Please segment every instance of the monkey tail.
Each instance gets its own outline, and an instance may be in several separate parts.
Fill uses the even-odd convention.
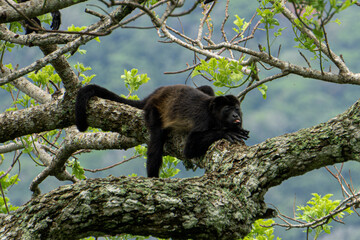
[[[75,105],[75,109],[76,125],[79,131],[84,132],[88,127],[86,111],[87,103],[91,97],[95,96],[117,102],[126,104],[139,109],[143,109],[147,100],[139,101],[141,100],[131,100],[123,98],[112,92],[104,88],[94,84],[88,85],[80,89],[77,96]]]

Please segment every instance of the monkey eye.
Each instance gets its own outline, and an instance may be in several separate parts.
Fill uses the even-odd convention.
[[[223,111],[228,112],[232,110],[230,106],[225,106],[223,109]]]

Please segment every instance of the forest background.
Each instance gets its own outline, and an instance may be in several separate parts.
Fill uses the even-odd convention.
[[[292,75],[268,84],[267,98],[263,99],[261,93],[254,91],[248,94],[242,106],[245,129],[251,130],[250,139],[246,141],[246,145],[253,145],[272,137],[296,131],[326,121],[351,106],[359,97],[359,86],[333,84],[320,81],[312,81]],[[180,74],[164,74],[164,72],[175,71],[186,68],[186,63],[192,64],[194,57],[192,53],[172,44],[157,43],[156,31],[150,30],[123,29],[100,39],[101,43],[93,41],[80,48],[89,51],[84,56],[78,53],[70,59],[70,63],[80,62],[92,68],[89,74],[97,74],[91,82],[105,87],[117,93],[127,93],[121,76],[126,69],[138,68],[140,73],[146,73],[152,79],[139,90],[138,94],[141,99],[159,86],[178,84],[193,84],[188,72]],[[335,194],[331,199],[342,199],[341,192],[336,180],[323,168],[298,177],[292,178],[273,188],[265,196],[266,202],[274,205],[285,214],[292,215],[294,205],[304,205],[312,197],[311,193],[317,193],[323,196],[329,193]],[[331,23],[327,29],[329,39],[335,52],[342,54],[352,72],[360,72],[360,67],[356,60],[360,58],[360,51],[353,50],[359,48],[360,30],[360,21],[353,21],[358,14],[357,8],[351,8],[341,13],[338,17],[342,24]],[[31,193],[28,188],[31,180],[38,174],[31,159],[22,159],[21,164],[20,184],[14,185],[8,195],[12,204],[20,206],[30,199]],[[89,169],[105,167],[132,154],[124,151],[108,150],[82,154],[79,158],[81,165]],[[323,235],[321,239],[360,239],[359,218],[355,213],[345,220],[346,224],[339,227],[339,223],[333,223],[334,228],[331,235]],[[65,29],[72,24],[76,26],[86,25],[97,20],[83,12],[88,3],[61,10],[63,23],[61,29]],[[128,175],[134,173],[145,176],[144,161],[137,159],[107,171],[93,174],[86,173],[87,177],[96,177]],[[4,55],[4,64],[17,63],[22,67],[41,57],[43,53],[37,48],[21,49],[21,54]],[[277,40],[277,44],[281,44],[281,55],[283,59],[296,59],[299,63],[304,61],[298,53],[298,49],[291,46],[293,35],[290,27],[283,31],[283,36]],[[230,19],[235,20],[235,14],[248,20],[253,15],[258,1],[233,1],[229,11]],[[360,185],[360,164],[353,162],[345,163],[343,174],[349,178],[349,169],[355,187]],[[186,32],[190,32],[197,27],[201,14],[200,8],[180,23]],[[303,230],[286,231],[277,227],[274,235],[287,239],[305,239]],[[224,2],[219,1],[212,14],[215,27],[221,24]],[[41,186],[43,194],[61,183],[56,180],[47,179]],[[181,172],[176,177],[187,177],[202,175],[202,170],[188,171],[180,165]],[[8,95],[0,94],[0,108],[3,112],[12,102]],[[265,32],[257,31],[253,40],[249,44],[265,43]],[[195,81],[199,85],[208,83],[200,78]],[[4,162],[0,170],[6,170],[9,166]],[[96,0],[91,3],[100,5]],[[234,89],[233,94],[238,93]]]

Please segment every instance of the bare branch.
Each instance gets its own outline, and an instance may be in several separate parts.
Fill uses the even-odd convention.
[[[330,58],[339,69],[342,74],[346,74],[350,72],[348,68],[339,56],[338,56],[325,45],[327,44],[321,43],[319,42],[317,38],[313,33],[312,31],[307,28],[303,26],[298,26],[300,25],[296,24],[295,19],[297,19],[289,9],[284,5],[283,6],[283,10],[282,12],[285,17],[300,31],[304,34],[306,35],[313,40],[316,45],[324,54]]]
[[[238,93],[237,97],[240,98],[244,97],[247,93],[256,88],[266,83],[288,75],[290,73],[284,72],[266,78],[262,80],[257,82],[253,85],[248,86],[248,87],[239,94]]]
[[[340,75],[329,72],[322,72],[314,69],[306,68],[287,62],[281,60],[273,56],[269,58],[268,54],[263,52],[257,52],[253,50],[236,45],[234,45],[227,43],[221,43],[214,46],[205,46],[204,49],[216,49],[227,48],[239,51],[252,56],[256,57],[257,61],[261,61],[282,70],[283,72],[287,72],[302,76],[306,78],[310,78],[341,84],[351,84],[360,85],[360,74],[348,72],[349,73],[344,73]]]
[[[137,158],[138,158],[142,155],[134,155],[134,156],[124,160],[117,163],[104,168],[98,169],[88,169],[84,168],[85,171],[88,171],[94,173],[101,171],[109,170],[110,169],[125,163]]]
[[[15,151],[21,149],[25,148],[24,147],[23,143],[18,141],[10,143],[8,143],[4,145],[0,146],[0,154],[2,154]]]

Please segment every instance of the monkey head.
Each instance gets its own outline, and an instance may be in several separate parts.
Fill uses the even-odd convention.
[[[225,96],[219,96],[214,98],[209,106],[210,106],[211,115],[212,114],[213,114],[222,127],[227,128],[242,127],[242,114],[240,108],[240,104],[238,100],[235,96],[231,95],[227,95]]]

